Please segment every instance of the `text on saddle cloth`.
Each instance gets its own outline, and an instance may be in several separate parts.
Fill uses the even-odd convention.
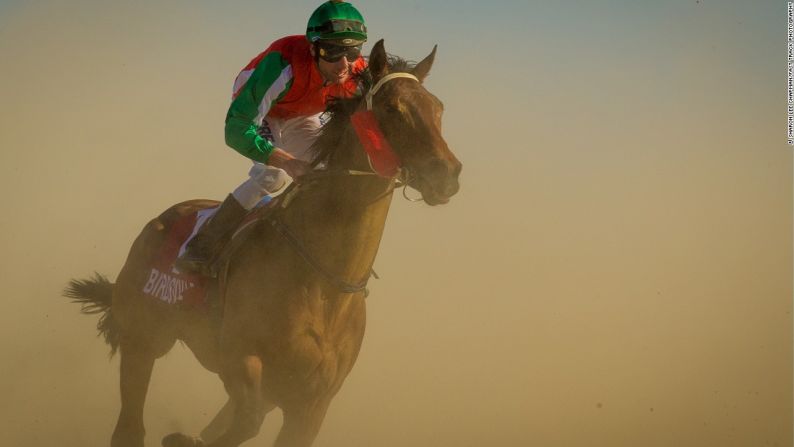
[[[171,305],[177,305],[189,307],[205,307],[207,294],[206,287],[207,279],[199,275],[180,272],[174,268],[175,259],[184,252],[187,242],[194,237],[199,229],[218,208],[214,207],[189,214],[176,221],[171,227],[165,241],[153,261],[150,269],[149,276],[142,290],[144,294]]]
[[[168,235],[158,254],[153,260],[148,279],[143,288],[143,293],[167,304],[189,307],[198,307],[206,309],[208,304],[208,287],[211,279],[192,273],[184,273],[174,268],[175,260],[184,253],[187,245],[200,229],[214,214],[218,208],[213,207],[196,211],[181,218],[172,225]],[[260,218],[261,214],[272,200],[272,196],[265,196],[257,206],[240,223],[232,238],[236,237],[245,228]]]

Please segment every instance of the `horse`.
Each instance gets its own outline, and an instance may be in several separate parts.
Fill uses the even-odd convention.
[[[330,102],[330,117],[314,145],[314,162],[320,167],[276,199],[265,216],[229,244],[216,282],[221,312],[207,312],[188,307],[170,306],[141,292],[148,277],[152,258],[160,249],[175,221],[199,210],[217,206],[218,201],[194,200],[174,205],[148,223],[133,244],[114,285],[98,273],[94,278],[71,281],[64,294],[83,305],[82,312],[101,314],[97,328],[114,353],[120,352],[121,409],[111,439],[111,447],[144,447],[143,409],[153,366],[179,339],[192,351],[202,366],[219,375],[229,399],[198,438],[175,432],[161,439],[164,447],[232,447],[256,436],[267,412],[279,406],[284,416],[275,447],[309,447],[317,435],[330,403],[356,361],[364,335],[366,285],[378,249],[394,190],[400,181],[420,192],[425,203],[432,205],[446,204],[459,188],[458,178],[462,167],[441,135],[442,103],[422,85],[435,59],[436,49],[416,65],[386,53],[382,39],[374,45],[362,83],[362,95]],[[370,110],[383,137],[401,163],[396,175],[373,175],[372,163],[352,122],[356,112]]]

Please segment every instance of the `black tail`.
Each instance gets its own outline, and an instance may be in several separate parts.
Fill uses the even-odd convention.
[[[113,284],[104,276],[95,272],[93,278],[84,280],[71,280],[62,294],[73,302],[81,304],[81,312],[85,314],[96,314],[101,313],[97,326],[99,334],[103,336],[106,342],[111,348],[111,357],[115,354],[118,348],[120,338],[119,329],[113,317],[111,304],[112,299]]]

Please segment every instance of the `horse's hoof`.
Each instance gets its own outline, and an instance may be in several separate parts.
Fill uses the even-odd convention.
[[[168,435],[163,438],[161,443],[163,447],[203,447],[204,443],[200,439],[188,436],[181,433],[173,433]]]

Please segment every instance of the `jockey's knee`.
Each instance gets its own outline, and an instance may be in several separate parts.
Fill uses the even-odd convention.
[[[249,172],[249,179],[244,182],[231,193],[234,197],[245,209],[249,210],[256,206],[264,197],[279,191],[290,181],[289,176],[281,169],[270,166],[260,163],[255,163]]]
[[[288,174],[282,169],[260,163],[255,163],[249,171],[249,175],[250,179],[257,183],[260,187],[270,193],[278,191],[285,186],[289,179]]]

